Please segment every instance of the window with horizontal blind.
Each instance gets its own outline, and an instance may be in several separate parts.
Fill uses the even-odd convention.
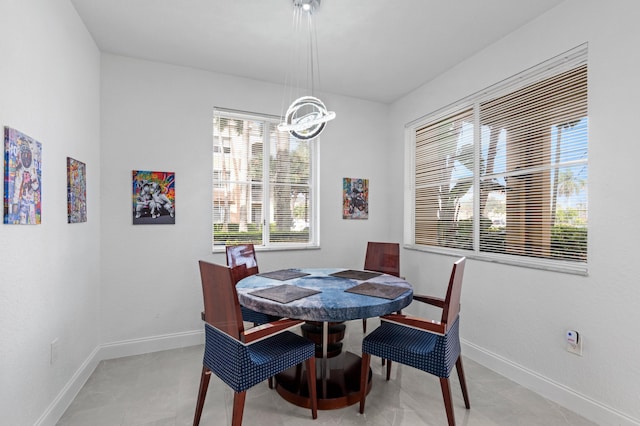
[[[462,251],[468,256],[500,262],[578,273],[586,273],[588,217],[587,199],[588,161],[587,56],[586,47],[581,47],[462,101],[456,106],[424,118],[408,126],[408,149],[412,150],[412,177],[411,194],[406,198],[413,213],[409,244],[418,248],[445,252]]]
[[[250,243],[266,247],[293,248],[316,246],[315,211],[316,140],[301,141],[290,136],[288,132],[277,131],[278,117],[216,109],[213,118],[213,250],[221,249],[228,244]]]

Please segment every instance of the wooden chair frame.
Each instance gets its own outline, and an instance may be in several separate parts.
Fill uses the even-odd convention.
[[[400,275],[400,247],[398,243],[380,242],[368,242],[365,256],[364,269],[371,271],[379,272],[399,277]],[[367,324],[367,319],[363,317],[362,321],[363,329],[363,333],[366,334]]]
[[[442,313],[440,321],[400,314],[391,314],[383,316],[381,320],[443,336],[447,334],[452,326],[456,323],[460,310],[460,300],[463,275],[466,259],[463,257],[454,263],[445,299],[436,297],[420,295],[414,295],[412,300],[442,308]],[[454,426],[455,420],[449,377],[440,377],[440,383],[449,425]],[[470,405],[461,355],[458,355],[455,365],[459,379],[466,409],[470,409]],[[363,351],[361,369],[363,378],[369,370],[371,355]],[[361,392],[359,413],[364,413],[366,397],[366,392]],[[392,361],[387,359],[386,380],[390,379]],[[366,383],[361,381],[361,390]]]
[[[240,306],[235,288],[236,278],[245,272],[246,266],[241,265],[240,269],[199,261],[202,282],[204,305],[204,321],[210,326],[223,333],[228,337],[246,346],[271,338],[303,323],[303,321],[285,318],[274,322],[265,324],[246,330],[244,328]],[[194,426],[199,424],[212,371],[203,362],[203,366],[194,420]],[[315,355],[305,360],[311,403],[312,418],[317,419],[317,408]],[[240,391],[234,391],[234,401],[232,419],[232,426],[241,426],[242,418],[246,396],[246,390]]]

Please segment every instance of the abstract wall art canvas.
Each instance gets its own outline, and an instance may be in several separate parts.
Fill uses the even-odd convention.
[[[68,216],[68,223],[81,223],[87,221],[86,198],[86,164],[67,156],[67,194]]]
[[[360,178],[343,178],[343,219],[368,219],[369,209],[368,210],[369,187],[369,180]]]
[[[5,126],[4,131],[5,150],[4,155],[4,224],[41,224],[41,143],[15,129]]]
[[[175,173],[171,172],[147,171],[132,171],[132,203],[133,225],[150,224],[175,224]]]

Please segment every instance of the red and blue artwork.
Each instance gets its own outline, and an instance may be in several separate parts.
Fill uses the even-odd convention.
[[[41,224],[41,143],[15,129],[5,126],[4,131],[5,148],[4,157],[5,162],[4,185],[4,224]]]
[[[369,180],[360,178],[343,178],[343,219],[368,219],[369,209],[368,205],[369,197]]]
[[[171,172],[147,171],[132,171],[132,193],[133,225],[146,224],[175,224],[175,173]]]
[[[81,223],[87,221],[86,184],[86,164],[67,156],[67,193],[68,215],[68,223]]]

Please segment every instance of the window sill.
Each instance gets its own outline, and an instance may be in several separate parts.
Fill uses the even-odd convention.
[[[290,251],[313,250],[319,250],[321,247],[318,245],[274,245],[268,246],[254,245],[254,247],[257,252],[280,251]],[[213,249],[213,253],[225,253],[225,245],[219,245],[221,246],[216,245]]]
[[[524,257],[491,253],[481,253],[464,250],[430,247],[412,244],[404,244],[404,249],[455,256],[464,256],[470,259],[533,269],[584,276],[588,276],[588,263],[583,263]]]

